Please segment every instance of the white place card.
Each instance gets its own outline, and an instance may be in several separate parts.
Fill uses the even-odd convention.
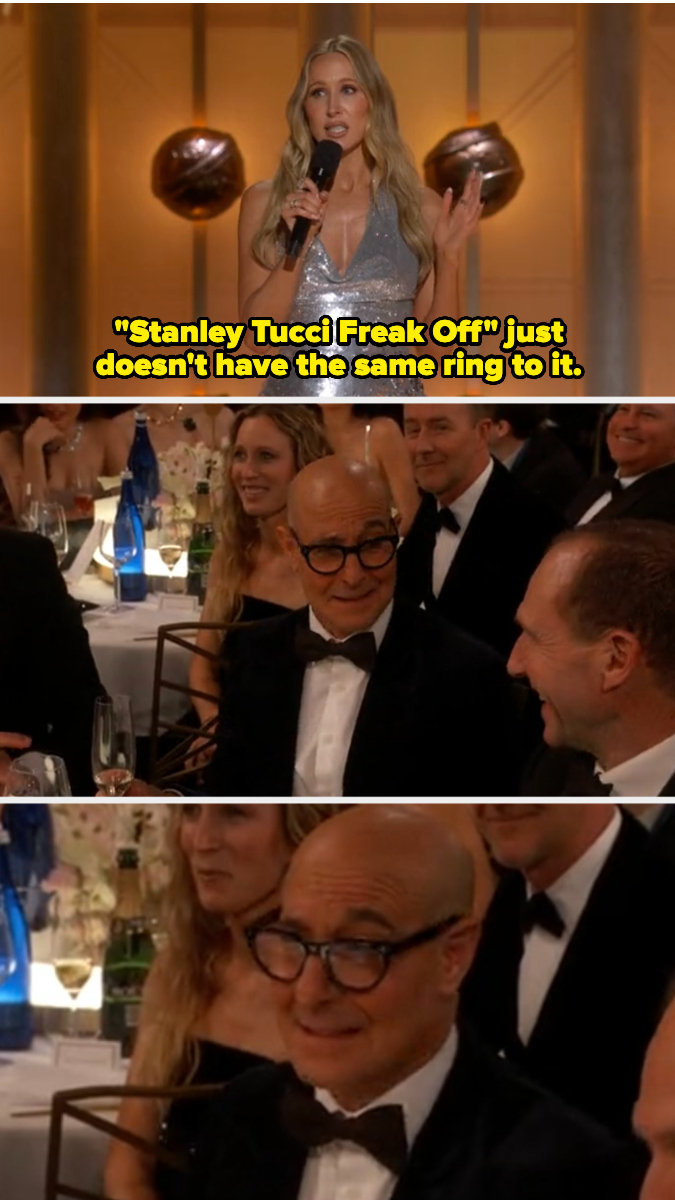
[[[64,574],[64,578],[67,584],[72,586],[78,584],[86,572],[100,543],[104,525],[104,521],[96,520],[70,567]]]
[[[159,609],[162,613],[167,612],[179,614],[197,614],[199,611],[198,597],[190,595],[174,594],[163,593],[159,597]]]
[[[55,1037],[52,1042],[53,1065],[58,1068],[97,1068],[103,1070],[119,1070],[121,1066],[121,1049],[119,1043],[91,1038],[77,1038]]]

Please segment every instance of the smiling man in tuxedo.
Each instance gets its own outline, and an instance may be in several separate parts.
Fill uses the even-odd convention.
[[[631,1153],[618,1148],[608,1133],[536,1087],[482,1047],[456,1021],[458,992],[475,948],[472,865],[469,854],[435,819],[402,807],[360,805],[330,821],[307,839],[295,855],[283,888],[281,916],[248,934],[254,958],[272,981],[280,1025],[291,1065],[272,1065],[247,1073],[224,1089],[198,1150],[192,1193],[196,1200],[337,1200],[344,1195],[364,1200],[589,1200],[636,1198],[640,1180]]]
[[[675,973],[675,943],[672,914],[675,910],[675,877],[652,851],[648,832],[630,815],[609,804],[525,804],[477,805],[478,822],[495,861],[505,869],[485,921],[478,953],[462,994],[463,1012],[487,1043],[526,1070],[537,1082],[622,1135],[629,1134],[645,1053],[666,1005],[670,983]]]
[[[414,404],[405,406],[405,433],[416,479],[425,496],[399,554],[399,594],[442,615],[507,656],[517,636],[515,614],[531,576],[554,536],[564,527],[563,519],[536,497],[523,490],[504,465],[491,457],[490,444],[495,406],[478,404]]]
[[[622,518],[660,520],[675,523],[675,404],[643,404],[620,404],[609,421],[607,432],[607,447],[616,469],[593,479],[580,493],[567,512],[568,523],[573,526]]]
[[[514,715],[510,685],[502,660],[490,650],[434,615],[394,599],[398,537],[388,487],[376,469],[330,456],[311,464],[296,476],[289,497],[288,524],[277,532],[302,582],[308,609],[229,632],[224,646],[218,750],[206,777],[206,794],[256,796],[398,796],[509,795],[516,782]]]

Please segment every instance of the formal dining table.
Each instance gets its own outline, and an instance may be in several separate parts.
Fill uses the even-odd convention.
[[[0,1053],[0,1197],[4,1200],[43,1200],[49,1135],[49,1112],[54,1092],[84,1087],[119,1086],[124,1083],[126,1069],[85,1065],[56,1067],[53,1063],[50,1044],[46,1039],[37,1039],[31,1050],[20,1054]],[[87,1190],[100,1191],[107,1146],[105,1136],[78,1122],[65,1119],[62,1146],[60,1180]],[[114,1120],[114,1112],[106,1112],[106,1119]]]
[[[190,598],[182,597],[150,595],[144,603],[124,605],[120,611],[112,612],[110,607],[114,599],[112,587],[95,575],[88,574],[68,589],[75,599],[103,606],[84,613],[83,620],[102,683],[108,693],[128,695],[131,699],[136,735],[144,738],[150,734],[158,628],[163,625],[185,622],[196,623],[199,619],[199,610],[189,607]],[[187,686],[191,653],[183,647],[167,642],[164,654],[164,678],[182,686]],[[177,721],[190,707],[189,698],[183,693],[163,689],[161,695],[161,717],[168,722]]]

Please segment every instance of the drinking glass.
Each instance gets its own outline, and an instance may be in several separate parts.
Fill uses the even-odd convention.
[[[156,511],[156,537],[157,549],[161,560],[169,572],[169,586],[171,586],[175,569],[189,546],[189,532],[185,521],[177,520],[171,509],[159,507]]]
[[[95,964],[96,948],[90,936],[91,924],[77,909],[77,905],[68,907],[57,893],[52,898],[49,908],[49,920],[51,935],[51,957],[56,976],[70,997],[70,1004],[67,1037],[77,1037],[77,1003],[81,992],[90,978]]]
[[[5,795],[20,796],[35,795],[45,797],[72,797],[72,792],[65,762],[61,757],[34,751],[30,751],[14,760],[10,766],[5,787]],[[6,789],[10,786],[14,788],[11,792]]]
[[[0,893],[0,990],[8,978],[15,972],[17,965],[15,948],[10,925],[3,899]]]
[[[56,502],[46,501],[37,503],[35,510],[35,531],[50,540],[54,546],[60,567],[68,552],[69,547],[67,523],[64,508]]]
[[[121,600],[121,583],[120,574],[121,568],[134,559],[138,552],[135,540],[135,531],[131,520],[128,516],[122,515],[116,519],[115,523],[122,541],[126,544],[127,549],[123,554],[113,548],[113,555],[109,554],[105,547],[108,536],[113,527],[107,523],[102,526],[99,543],[99,551],[106,562],[113,566],[114,578],[114,588],[115,602],[106,610],[112,613],[123,611],[124,606]]]
[[[117,695],[96,700],[95,705],[92,751],[92,768],[94,779],[107,796],[123,796],[127,787],[134,778],[136,762],[136,748],[131,701],[127,695]]]

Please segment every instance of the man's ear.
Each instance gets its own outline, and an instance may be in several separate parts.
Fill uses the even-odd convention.
[[[642,651],[638,640],[632,632],[621,630],[613,630],[605,637],[602,649],[603,690],[607,692],[612,691],[624,685],[642,661]]]
[[[288,525],[284,524],[280,524],[276,530],[276,535],[283,551],[295,562],[298,556],[297,543]]]
[[[481,923],[469,917],[463,920],[448,933],[445,945],[445,970],[446,984],[450,993],[458,992],[472,965],[477,949],[481,931]]]

